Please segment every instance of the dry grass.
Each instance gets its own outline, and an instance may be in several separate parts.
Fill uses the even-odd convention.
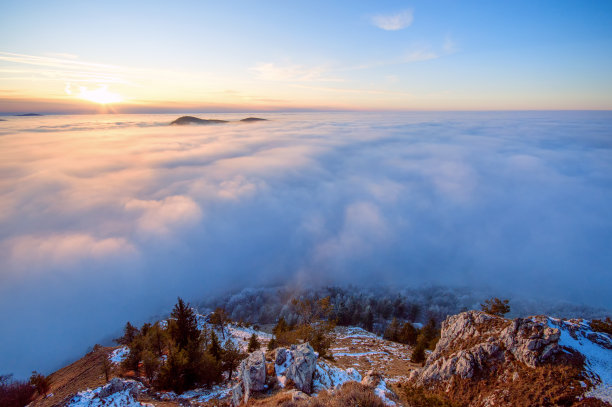
[[[398,396],[402,405],[409,407],[461,407],[461,404],[451,401],[447,395],[440,391],[430,391],[420,387],[416,387],[409,385],[399,383],[391,386],[392,389]]]
[[[533,368],[527,367],[517,362],[513,363],[511,367],[505,366],[505,371],[495,371],[487,376],[474,379],[462,379],[455,377],[448,383],[440,384],[445,388],[439,387],[431,390],[439,392],[443,390],[452,401],[466,406],[481,406],[494,405],[523,407],[546,406],[572,406],[576,405],[591,406],[603,406],[608,405],[595,399],[578,400],[585,390],[581,382],[588,384],[588,380],[583,375],[583,358],[579,355],[564,355],[562,360],[557,360],[555,364],[549,364]]]
[[[305,400],[293,401],[289,400],[279,404],[265,404],[268,406],[277,405],[283,407],[374,407],[386,407],[381,399],[375,395],[372,388],[355,382],[347,382],[334,392],[323,391],[318,396]]]
[[[80,391],[90,388],[95,388],[104,385],[106,382],[103,367],[103,362],[115,348],[107,347],[96,347],[96,349],[75,362],[49,375],[50,385],[49,393],[54,395],[46,398],[38,397],[29,405],[32,407],[50,407],[58,404],[68,397]]]
[[[412,351],[412,347],[408,345],[397,343],[374,337],[367,337],[351,336],[346,328],[342,327],[337,327],[334,333],[332,340],[331,353],[335,354],[340,353],[349,353],[354,354],[372,352],[377,352],[377,353],[358,356],[340,356],[334,355],[334,365],[344,369],[352,367],[359,371],[362,374],[372,369],[383,374],[386,378],[391,379],[407,377],[413,369],[420,367],[420,365],[410,362],[410,356]]]

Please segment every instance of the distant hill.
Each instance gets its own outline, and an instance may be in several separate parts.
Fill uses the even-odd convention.
[[[267,121],[267,119],[252,117],[249,117],[247,118],[239,120],[242,122],[252,122]]]
[[[183,125],[196,124],[200,125],[215,124],[228,123],[224,120],[208,119],[202,119],[192,116],[183,116],[178,118],[170,123],[172,125]]]
[[[14,116],[43,116],[42,114],[34,113],[26,113],[24,114],[18,114]]]
[[[227,123],[230,121],[215,119],[202,119],[192,116],[182,116],[171,122],[170,125],[187,125],[194,124],[201,125],[220,124]],[[248,117],[239,121],[242,122],[248,123],[252,122],[256,122],[267,121],[267,119],[260,118],[254,117]]]

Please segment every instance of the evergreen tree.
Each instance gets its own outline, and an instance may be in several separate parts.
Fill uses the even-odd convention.
[[[156,323],[148,329],[146,335],[147,348],[156,353],[158,357],[162,357],[164,349],[168,346],[168,341],[169,339],[167,330],[162,328],[159,324],[160,323]]]
[[[171,316],[173,319],[170,324],[170,333],[172,338],[181,349],[185,349],[190,341],[194,342],[198,340],[200,333],[197,327],[197,320],[194,312],[189,304],[185,304],[179,296],[177,303],[172,311]]]
[[[106,355],[103,359],[102,363],[103,363],[102,368],[105,378],[106,383],[110,380],[110,376],[112,371],[112,365],[108,357]]]
[[[398,337],[398,332],[400,327],[399,325],[399,321],[395,318],[394,317],[392,321],[390,324],[385,330],[384,335],[383,333],[383,338],[392,341],[397,341]]]
[[[153,382],[158,372],[160,365],[160,361],[158,357],[150,350],[145,350],[142,355],[144,371],[149,383],[154,383]]]
[[[415,345],[417,341],[418,332],[411,322],[405,322],[402,326],[397,338],[398,342],[410,345]]]
[[[213,330],[211,333],[211,343],[208,349],[208,351],[214,359],[218,361],[221,360],[222,352],[221,346],[220,346],[218,338],[215,332]]]
[[[283,317],[280,317],[276,325],[273,329],[273,334],[277,337],[282,333],[288,331],[289,329],[288,325]]]
[[[229,341],[228,339],[223,350],[222,363],[222,367],[224,371],[228,372],[228,381],[229,379],[231,382],[233,371],[239,366],[240,362],[246,355],[239,350],[230,339]]]
[[[253,333],[250,338],[248,345],[248,350],[247,350],[249,353],[254,352],[254,351],[259,349],[261,345],[256,334],[254,333]]]
[[[411,356],[411,361],[414,363],[423,363],[425,360],[425,346],[424,342],[418,342],[414,349],[413,350]]]
[[[224,333],[225,329],[225,325],[229,322],[229,318],[225,310],[219,307],[215,309],[215,311],[211,314],[210,318],[210,322],[214,325],[221,331],[223,339],[225,340],[225,335]]]
[[[125,326],[124,328],[124,332],[123,336],[114,340],[118,344],[126,346],[130,344],[139,333],[139,330],[135,327],[128,321]]]
[[[275,338],[273,338],[268,342],[267,349],[269,351],[275,350],[277,346],[277,342]]]
[[[481,305],[481,309],[485,312],[494,315],[502,317],[510,311],[509,300],[506,299],[502,300],[496,297],[494,298],[488,299],[483,303]]]

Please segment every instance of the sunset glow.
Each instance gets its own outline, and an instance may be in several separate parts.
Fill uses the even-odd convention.
[[[119,94],[109,91],[106,85],[102,85],[95,90],[90,90],[86,87],[79,87],[80,94],[79,92],[78,98],[96,103],[103,104],[118,103],[123,101],[123,98]]]

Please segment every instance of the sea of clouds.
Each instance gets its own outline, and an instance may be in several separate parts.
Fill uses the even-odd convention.
[[[229,289],[281,283],[436,284],[489,287],[518,295],[565,300],[612,308],[612,112],[491,112],[487,113],[327,113],[259,114],[271,121],[204,126],[167,126],[176,116],[154,115],[7,117],[0,124],[0,371],[25,378],[33,368],[47,373],[82,354],[90,346],[119,331],[127,319],[140,324],[155,313],[168,311],[179,295],[192,301]],[[245,115],[219,114],[200,117],[238,119]]]

